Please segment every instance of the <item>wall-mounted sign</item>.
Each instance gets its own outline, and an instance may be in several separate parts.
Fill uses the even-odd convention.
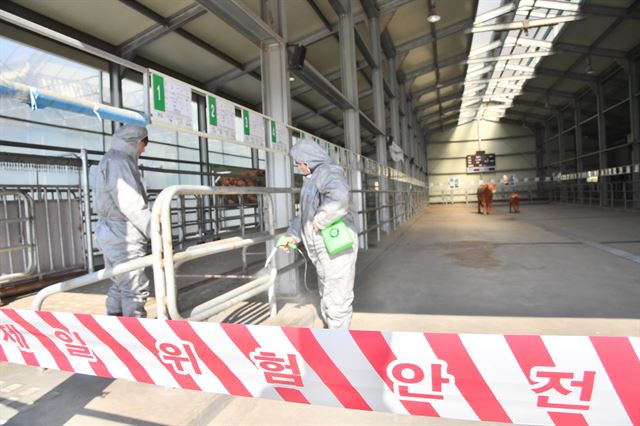
[[[261,115],[252,111],[243,109],[242,112],[243,126],[245,138],[245,142],[258,147],[265,147],[265,128],[264,117]]]
[[[235,139],[235,108],[234,104],[222,98],[211,96],[207,96],[208,126],[208,133],[215,135],[232,139]]]
[[[152,96],[153,100],[152,105],[152,119],[160,121],[181,127],[192,128],[191,88],[188,86],[168,77],[156,74],[152,74]]]
[[[475,155],[466,155],[466,169],[467,173],[481,173],[486,172],[495,171],[496,166],[496,162],[495,153],[485,153],[485,151],[476,151]]]
[[[270,147],[274,148],[279,150],[288,151],[289,141],[289,129],[282,123],[278,122],[274,120],[270,120]]]
[[[502,178],[502,184],[506,186],[512,186],[516,184],[517,182],[517,177],[514,175],[503,175]]]

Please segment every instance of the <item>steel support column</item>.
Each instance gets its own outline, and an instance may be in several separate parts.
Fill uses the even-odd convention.
[[[582,157],[583,151],[583,140],[582,127],[579,125],[582,120],[582,116],[580,104],[578,99],[574,99],[573,103],[574,111],[575,137],[576,164],[576,172],[584,172],[584,161]]]
[[[391,98],[389,100],[389,107],[391,119],[391,133],[393,140],[398,146],[402,146],[399,107],[399,87],[397,81],[396,62],[395,58],[389,58],[388,61],[389,78],[391,89],[393,93]],[[394,161],[394,168],[397,170],[401,170],[402,165],[402,161]]]
[[[629,100],[630,122],[630,133],[632,142],[631,151],[631,157],[634,170],[632,171],[633,191],[633,202],[634,208],[640,208],[640,170],[637,169],[640,167],[640,106],[637,94],[639,90],[638,71],[636,62],[632,60],[628,60],[626,69],[628,78]]]
[[[582,158],[583,150],[583,139],[582,128],[580,124],[582,120],[581,107],[578,99],[573,99],[574,114],[575,142],[576,172],[580,173],[584,171],[584,159]],[[578,179],[578,201],[581,205],[584,201],[583,185],[584,181],[580,176]]]
[[[602,82],[598,81],[592,85],[596,98],[597,112],[597,116],[599,161],[599,169],[602,170],[607,168],[607,154],[606,150],[607,146],[606,133],[606,122],[604,114],[604,98]],[[599,178],[600,206],[606,206],[608,202],[608,196],[607,185],[609,181],[609,177],[601,176]]]
[[[544,174],[545,148],[545,131],[538,126],[535,126],[534,131],[536,154],[536,175],[539,179],[537,186],[538,195],[539,197],[542,193],[544,178],[545,172]]]
[[[410,144],[409,135],[409,112],[406,93],[406,84],[403,82],[399,87],[400,108],[401,114],[400,120],[401,132],[401,146],[404,152],[405,160],[403,170],[406,174],[409,174],[410,166],[409,160],[410,156],[409,149]]]
[[[290,91],[286,44],[280,40],[287,40],[285,12],[286,2],[282,0],[274,1],[262,0],[262,15],[272,17],[272,30],[278,33],[282,38],[278,40],[264,41],[261,48],[262,96],[263,113],[272,117],[279,122],[290,124],[291,117],[290,106]],[[272,152],[268,152],[266,166],[266,186],[271,187],[289,188],[293,186],[293,178],[292,163],[287,155]],[[294,200],[290,194],[273,194],[275,228],[287,227],[293,218]],[[295,294],[298,289],[297,275],[294,270],[279,275],[276,284],[276,291],[280,294]],[[279,252],[275,260],[278,269],[294,261],[294,255]],[[290,148],[291,138],[287,142]]]
[[[416,129],[416,118],[413,107],[413,100],[408,98],[407,103],[407,111],[409,119],[409,147],[410,165],[409,174],[411,177],[415,177],[415,169],[416,149],[416,145],[417,141],[415,129]]]
[[[123,101],[122,92],[122,81],[121,76],[122,68],[120,65],[110,62],[109,65],[110,94],[110,99],[112,107],[122,108]],[[112,124],[112,133],[120,126],[120,123],[114,121]]]
[[[389,100],[389,107],[391,119],[390,121],[391,129],[391,133],[393,140],[398,146],[402,147],[400,117],[400,97],[399,93],[400,89],[398,83],[395,56],[388,58],[388,73],[392,94]],[[397,222],[401,212],[401,207],[398,201],[397,195],[394,195],[393,201],[394,207],[394,227]],[[394,169],[398,171],[402,170],[403,164],[403,160],[399,161],[394,161]],[[394,181],[394,191],[401,191],[403,184],[397,181]]]
[[[562,134],[564,130],[564,124],[563,115],[560,110],[556,110],[554,115],[557,121],[558,133],[557,143],[558,145],[558,155],[559,173],[564,174],[566,170],[566,167],[564,163],[565,157],[565,150],[564,135]]]
[[[382,63],[382,51],[380,37],[379,21],[377,16],[369,18],[369,28],[371,48],[371,53],[374,64],[371,77],[373,89],[374,117],[375,123],[377,127],[386,133],[386,125]],[[376,145],[376,159],[380,165],[387,166],[387,157],[386,134],[379,135],[375,135]],[[379,202],[381,206],[387,206],[388,202],[387,190],[389,186],[386,177],[379,177],[379,187],[382,191],[379,195]],[[388,207],[383,207],[380,211],[379,215],[382,225],[382,229],[385,233],[390,231],[389,220],[390,215]]]
[[[549,146],[550,130],[550,126],[548,121],[544,120],[543,140],[544,156],[544,162],[543,175],[539,176],[543,182],[546,175],[552,175],[553,171],[552,171],[550,166],[551,154],[551,150]],[[544,172],[544,168],[546,168],[546,172]]]
[[[354,30],[355,26],[353,13],[350,1],[342,0],[335,0],[341,7],[337,11],[339,18],[339,39],[341,66],[342,92],[354,108],[347,108],[343,111],[345,143],[346,148],[359,154],[361,150],[359,108],[357,70],[356,60],[357,54]],[[363,190],[362,171],[356,170],[349,170],[350,188],[357,191]],[[365,207],[360,193],[356,192],[352,197],[353,205],[356,211],[363,212]],[[364,213],[357,214],[356,225],[360,232],[365,230],[367,226],[364,220]],[[360,248],[367,249],[366,233],[359,238]]]
[[[213,197],[209,196],[198,197],[199,206],[198,211],[198,215],[199,231],[203,239],[212,229],[211,207],[213,203]],[[208,137],[198,136],[199,144],[200,174],[201,185],[208,186],[213,186],[214,184],[211,178],[211,173],[209,160],[208,143]],[[206,100],[202,95],[197,97],[198,127],[199,131],[207,133],[207,124],[208,114]]]

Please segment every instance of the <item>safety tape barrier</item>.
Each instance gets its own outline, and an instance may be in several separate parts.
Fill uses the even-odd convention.
[[[444,418],[525,424],[592,425],[640,425],[640,337],[500,335],[335,330],[146,319],[24,310],[0,309],[0,360],[27,365],[172,387],[248,397],[268,398],[300,403]]]

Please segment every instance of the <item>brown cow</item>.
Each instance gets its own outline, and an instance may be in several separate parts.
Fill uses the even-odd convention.
[[[484,210],[484,214],[489,214],[492,212],[493,202],[493,196],[496,191],[496,186],[492,182],[487,184],[483,184],[479,186],[477,191],[478,205],[478,213],[482,214]]]
[[[518,193],[514,192],[510,194],[509,201],[509,213],[519,213],[520,211],[519,207],[520,203],[520,197]]]
[[[225,177],[221,179],[219,185],[222,186],[236,186],[240,187],[249,186],[264,186],[264,170],[249,170],[238,175]],[[234,207],[238,205],[239,197],[238,195],[227,195],[223,197],[225,205]],[[245,204],[253,204],[257,203],[257,194],[248,194],[243,196]]]

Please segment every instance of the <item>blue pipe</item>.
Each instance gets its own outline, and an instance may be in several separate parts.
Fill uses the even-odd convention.
[[[48,107],[96,117],[103,120],[108,120],[141,126],[148,125],[148,120],[144,115],[138,112],[114,107],[99,103],[65,97],[47,90],[40,90],[31,86],[0,79],[0,96],[4,96],[14,98],[22,102],[30,105],[32,109],[42,109]]]

